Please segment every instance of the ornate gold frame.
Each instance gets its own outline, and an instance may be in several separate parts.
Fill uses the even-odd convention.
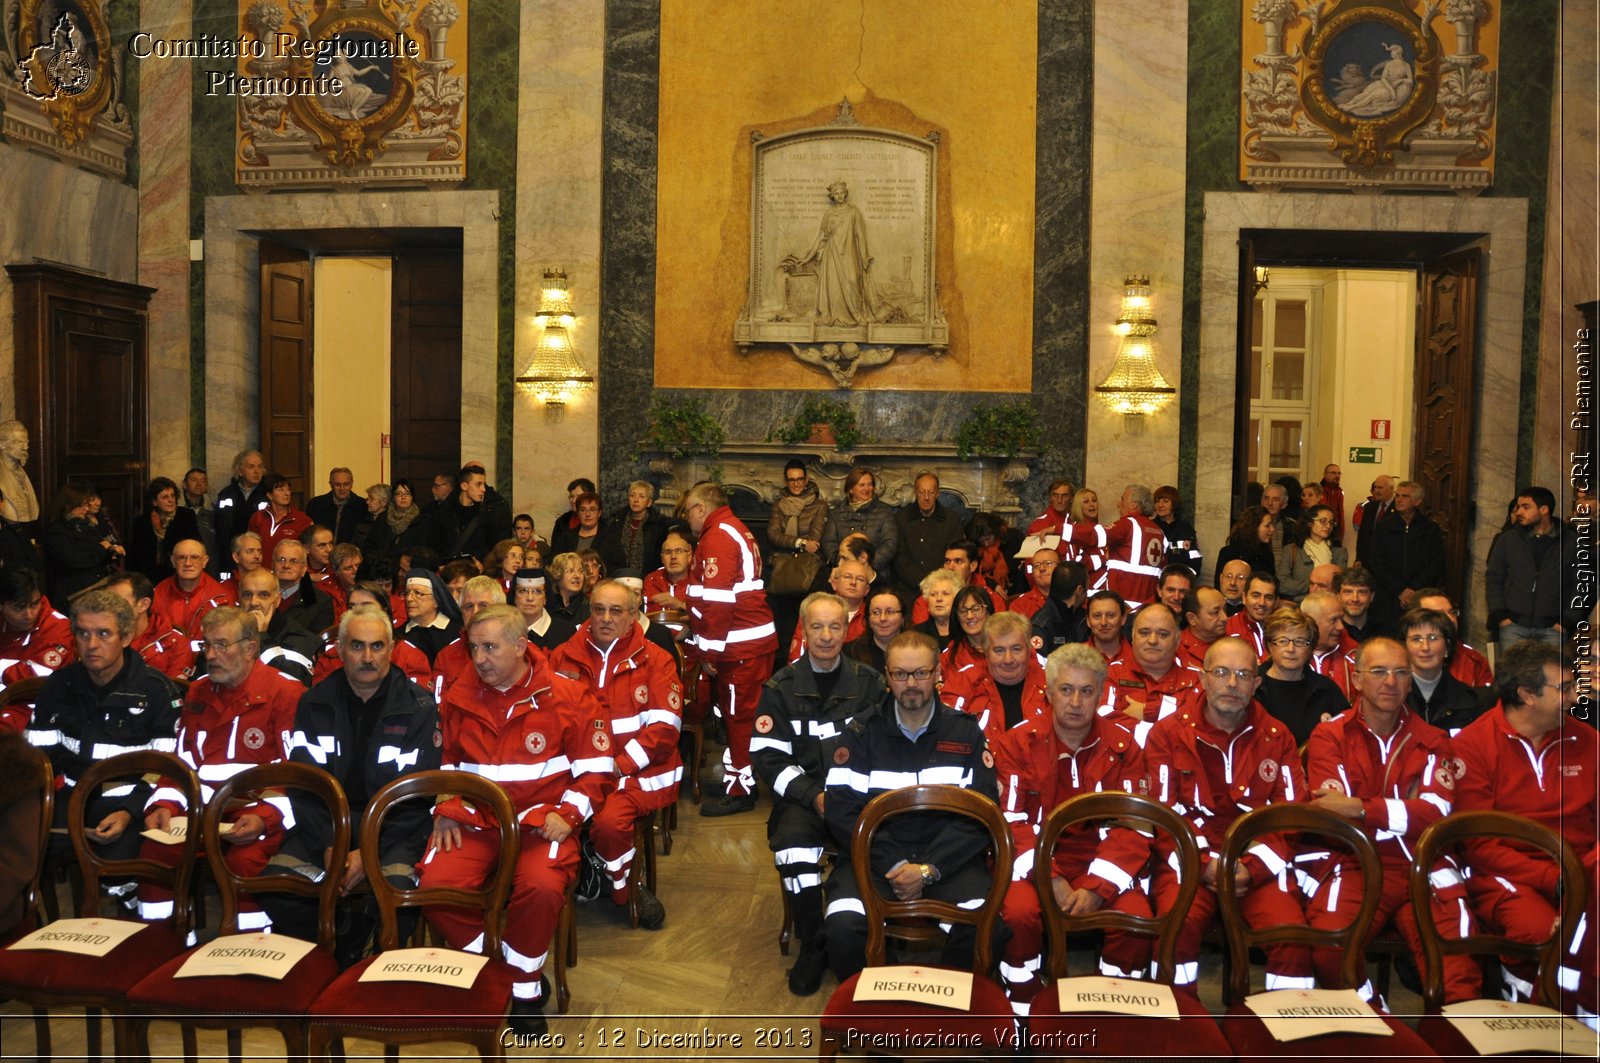
[[[87,138],[96,117],[110,104],[113,89],[112,42],[108,24],[97,0],[78,0],[77,6],[87,17],[97,50],[94,80],[87,93],[65,94],[58,91],[49,97],[35,96],[56,131],[70,148]],[[42,43],[38,38],[38,14],[44,0],[22,0],[19,11],[19,41],[22,66],[30,71],[38,84],[49,83],[49,76],[33,50]]]
[[[1438,85],[1439,48],[1436,38],[1400,0],[1343,0],[1308,39],[1305,55],[1308,68],[1301,85],[1301,101],[1310,119],[1334,136],[1333,150],[1352,169],[1370,171],[1393,165],[1395,148],[1405,146],[1406,137],[1425,122],[1434,109]],[[1346,30],[1363,23],[1378,23],[1403,36],[1411,45],[1414,57],[1414,91],[1400,108],[1387,115],[1366,119],[1346,113],[1328,98],[1325,87],[1325,65],[1328,46]]]
[[[300,124],[317,138],[317,147],[329,164],[352,169],[373,164],[383,146],[386,135],[407,120],[414,94],[414,64],[410,58],[398,54],[391,61],[391,86],[388,98],[375,112],[355,120],[330,114],[315,94],[289,96],[288,105]],[[393,41],[401,36],[400,26],[375,2],[363,8],[331,8],[310,25],[312,41],[323,41],[341,32],[364,31]],[[296,77],[315,77],[317,70],[311,57],[295,57],[290,61],[289,74]]]

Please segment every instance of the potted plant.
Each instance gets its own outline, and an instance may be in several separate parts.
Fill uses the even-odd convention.
[[[822,398],[812,398],[805,401],[799,411],[791,418],[776,425],[770,437],[791,445],[804,443],[833,446],[840,450],[852,450],[862,439],[856,412],[851,406],[843,402]]]
[[[661,451],[676,459],[702,455],[717,457],[725,437],[725,431],[720,421],[707,411],[703,399],[670,400],[657,396],[648,410],[649,427],[638,449]]]
[[[1041,440],[1036,411],[1029,399],[1010,402],[976,404],[963,421],[956,436],[957,454],[964,461],[975,455],[987,455],[1013,457],[1024,450],[1036,448]]]

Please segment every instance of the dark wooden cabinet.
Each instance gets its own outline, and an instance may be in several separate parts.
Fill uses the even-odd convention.
[[[31,442],[28,469],[43,508],[68,481],[95,490],[124,536],[142,505],[142,495],[150,477],[149,458],[147,317],[152,288],[111,280],[49,264],[6,265],[13,287],[17,417],[28,427]]]

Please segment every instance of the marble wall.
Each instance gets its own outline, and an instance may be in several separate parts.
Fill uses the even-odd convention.
[[[1360,232],[1437,232],[1482,235],[1486,269],[1480,281],[1480,360],[1476,424],[1469,427],[1475,440],[1473,498],[1478,512],[1471,531],[1472,557],[1481,565],[1503,518],[1505,502],[1517,476],[1519,412],[1514,404],[1489,397],[1517,395],[1521,388],[1522,325],[1529,249],[1526,241],[1529,207],[1525,200],[1506,198],[1362,197],[1314,194],[1209,193],[1204,197],[1202,307],[1198,337],[1199,377],[1195,524],[1202,544],[1213,555],[1224,541],[1229,522],[1232,467],[1239,264],[1237,242],[1242,229],[1341,230]],[[1483,617],[1482,581],[1471,581],[1471,616]],[[1359,485],[1346,465],[1347,490],[1359,501]]]
[[[659,60],[659,5],[651,0],[608,0],[605,87],[602,283],[605,299],[601,328],[600,451],[608,471],[601,490],[614,498],[645,466],[624,461],[644,429],[642,414],[653,395],[702,397],[723,420],[731,439],[762,439],[776,420],[792,410],[792,394],[767,390],[654,389],[655,246]],[[1083,463],[1092,26],[1092,4],[1087,0],[1039,6],[1037,40],[1036,190],[1033,283],[1032,397],[1047,430],[1042,465],[1080,477]],[[926,393],[859,391],[840,395],[856,408],[865,433],[880,440],[948,441],[979,396],[960,392]],[[807,110],[812,103],[773,102],[778,113]],[[1030,482],[1026,505],[1042,505],[1042,491]]]
[[[1104,499],[1116,498],[1127,483],[1175,484],[1178,474],[1180,402],[1151,417],[1127,417],[1109,410],[1091,391],[1111,372],[1121,339],[1112,327],[1120,312],[1124,281],[1130,273],[1150,276],[1159,368],[1175,388],[1180,381],[1184,249],[1185,111],[1187,104],[1186,0],[1162,0],[1144,6],[1139,19],[1130,19],[1118,5],[1097,4],[1094,18],[1093,177],[1089,253],[1086,467],[1079,483],[1094,487]]]
[[[515,367],[526,366],[541,332],[534,322],[545,267],[566,269],[577,319],[570,332],[578,359],[594,374],[599,361],[600,307],[602,55],[605,43],[603,0],[531,0],[524,8],[518,115],[516,226],[520,253],[516,258]],[[546,407],[520,390],[514,394],[515,473],[509,492],[517,512],[531,512],[541,535],[548,535],[547,520],[567,509],[566,483],[577,476],[596,477],[599,399],[593,390],[560,407]],[[607,388],[610,378],[601,375],[597,386]]]
[[[191,64],[178,61],[156,61],[140,64],[140,110],[144,118],[138,162],[138,282],[157,289],[150,303],[149,347],[150,457],[152,473],[178,478],[191,466],[190,407],[189,193],[191,128],[188,117],[192,76]],[[144,26],[173,26],[190,24],[190,0],[143,0],[139,19]]]

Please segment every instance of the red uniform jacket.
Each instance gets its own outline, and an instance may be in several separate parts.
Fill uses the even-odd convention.
[[[595,695],[612,737],[615,777],[606,790],[639,790],[645,808],[663,808],[676,802],[683,771],[678,744],[681,727],[682,691],[676,663],[671,654],[649,641],[636,623],[605,652],[592,641],[590,624],[585,621],[576,634],[552,654],[551,667],[584,683]]]
[[[1008,605],[1008,610],[1031,618],[1047,601],[1047,595],[1033,586],[1028,591],[1012,599]]]
[[[659,594],[665,593],[687,603],[687,575],[675,582],[669,579],[663,566],[644,577],[642,591],[643,606],[648,612],[660,608],[652,603],[652,599]]]
[[[1033,520],[1025,531],[1025,536],[1043,536],[1053,534],[1059,537],[1064,537],[1068,519],[1068,514],[1058,512],[1052,508],[1048,507],[1045,511]]]
[[[464,634],[438,651],[433,662],[431,679],[423,681],[423,685],[432,692],[437,700],[442,702],[446,691],[465,675],[474,671]]]
[[[470,772],[499,783],[508,795],[520,824],[531,829],[542,828],[548,813],[555,812],[576,829],[594,810],[605,781],[613,769],[613,742],[593,695],[582,683],[551,671],[543,654],[530,644],[526,657],[528,669],[522,680],[503,693],[482,683],[475,669],[450,688],[440,705],[443,769]],[[437,805],[437,811],[451,819],[480,828],[494,827],[492,815],[453,796]]]
[[[195,681],[187,694],[179,721],[176,752],[198,774],[203,799],[209,801],[216,786],[249,767],[285,760],[304,686],[258,660],[240,685],[231,689],[216,683],[208,676]],[[241,809],[237,814],[252,813],[262,816],[268,831],[293,827],[293,813],[288,799],[281,794]],[[186,808],[181,791],[168,780],[161,781],[145,808],[167,807],[175,815],[200,813]]]
[[[1142,752],[1128,729],[1098,716],[1078,752],[1070,754],[1056,736],[1050,715],[1032,719],[1006,732],[992,745],[1002,810],[1012,830],[1015,847],[1012,880],[1021,880],[1033,876],[1040,829],[1046,815],[1066,800],[1083,793],[1117,791],[1143,795],[1149,791]],[[1053,856],[1052,866],[1061,877],[1090,876],[1086,886],[1107,901],[1133,887],[1151,855],[1151,841],[1127,826],[1098,831],[1081,830],[1063,837]],[[1070,761],[1070,784],[1062,787],[1062,759]]]
[[[721,506],[708,515],[690,565],[685,596],[689,606],[690,646],[698,657],[715,662],[744,660],[775,652],[777,643],[772,614],[766,599],[759,551],[752,535],[727,506]]]
[[[412,644],[396,639],[392,645],[391,656],[391,666],[398,668],[411,680],[426,689],[432,690],[433,669],[424,652]],[[338,652],[337,643],[331,643],[319,653],[314,663],[312,681],[314,685],[344,666]]]
[[[0,631],[0,688],[30,678],[49,675],[58,668],[75,660],[75,647],[69,619],[53,609],[47,599],[42,599],[39,616],[32,629],[24,632]],[[31,706],[17,703],[0,711],[0,732],[23,732],[31,718]]]
[[[986,666],[961,673],[955,681],[946,684],[940,695],[944,704],[977,717],[991,748],[1006,730],[1004,707],[997,685]],[[1035,657],[1030,657],[1027,673],[1023,681],[1022,706],[1024,724],[1032,720],[1042,718],[1048,721],[1052,712],[1048,699],[1045,671]]]
[[[1197,636],[1192,628],[1186,628],[1180,633],[1178,648],[1178,658],[1181,663],[1198,671],[1202,671],[1205,654],[1209,650],[1211,643],[1203,641]]]
[[[1109,667],[1114,661],[1131,658],[1133,649],[1127,639],[1123,636],[1117,649],[1112,654],[1108,655],[1103,651],[1099,651],[1106,660]],[[1092,635],[1083,643],[1098,648]]]
[[[1072,544],[1082,550],[1104,552],[1108,588],[1116,592],[1133,608],[1157,598],[1159,575],[1165,563],[1166,540],[1160,529],[1150,518],[1136,514],[1122,517],[1108,528],[1093,522],[1081,522],[1070,526],[1065,533]]]
[[[149,616],[149,624],[144,634],[135,638],[131,647],[140,654],[145,663],[171,678],[189,679],[194,673],[195,655],[190,638],[171,624],[164,616],[152,610]]]
[[[1128,726],[1142,721],[1153,722],[1177,712],[1186,699],[1202,691],[1200,670],[1186,666],[1180,659],[1175,659],[1172,668],[1159,680],[1151,678],[1131,655],[1112,662],[1107,671],[1105,700],[1099,711],[1100,715],[1125,715]]]
[[[867,630],[866,621],[867,611],[864,606],[858,606],[848,618],[845,642],[850,642],[864,635]],[[804,618],[802,617],[797,623],[789,645],[788,663],[794,663],[805,653],[806,645],[804,633]]]
[[[1243,813],[1271,802],[1303,800],[1305,786],[1298,749],[1291,731],[1252,700],[1240,729],[1230,735],[1220,732],[1204,719],[1203,699],[1154,724],[1145,746],[1146,767],[1151,781],[1151,795],[1186,817],[1194,828],[1204,861],[1217,854],[1228,828]],[[1265,836],[1253,845],[1244,860],[1256,885],[1287,869],[1292,849],[1283,837]],[[1222,786],[1214,788],[1212,780],[1220,763]]]
[[[1263,625],[1252,621],[1247,612],[1242,611],[1229,618],[1223,637],[1238,637],[1252,645],[1259,659],[1265,661],[1268,656]]]
[[[1407,875],[1415,844],[1422,831],[1452,810],[1450,800],[1436,789],[1429,789],[1439,768],[1452,757],[1449,735],[1402,707],[1398,728],[1388,739],[1380,739],[1367,727],[1358,708],[1351,708],[1332,720],[1316,725],[1307,743],[1306,774],[1309,790],[1328,788],[1362,800],[1365,817],[1362,826],[1374,839],[1387,870]]]
[[[1353,701],[1356,696],[1354,673],[1354,653],[1359,646],[1340,625],[1340,645],[1323,655],[1313,650],[1310,663],[1313,670],[1336,683],[1346,698]]]
[[[1006,599],[999,593],[987,585],[982,576],[974,575],[970,584],[984,590],[989,594],[993,612],[998,613],[1007,610]],[[928,620],[930,616],[926,600],[923,596],[919,595],[913,604],[912,624],[919,624]],[[954,616],[951,623],[957,622]]]
[[[200,638],[202,618],[215,607],[237,604],[236,590],[234,582],[225,585],[203,571],[194,590],[185,592],[179,587],[176,575],[163,580],[154,589],[152,611],[166,617],[176,628],[194,638]]]
[[[297,540],[302,533],[312,525],[311,517],[292,506],[283,518],[275,519],[269,505],[251,515],[247,529],[262,538],[264,562],[270,565],[276,545],[282,541],[292,539]]]
[[[1510,726],[1502,706],[1497,704],[1450,739],[1453,756],[1449,771],[1439,771],[1428,791],[1461,810],[1493,809],[1525,816],[1566,837],[1593,872],[1600,848],[1597,844],[1597,786],[1600,782],[1600,736],[1592,726],[1570,718],[1537,749]],[[1534,854],[1501,840],[1482,840],[1466,847],[1467,863],[1473,872],[1491,874],[1553,897],[1560,878],[1556,864],[1541,854]]]
[[[1458,643],[1449,663],[1448,669],[1451,675],[1470,687],[1488,687],[1494,684],[1493,670],[1481,653],[1464,643]]]

